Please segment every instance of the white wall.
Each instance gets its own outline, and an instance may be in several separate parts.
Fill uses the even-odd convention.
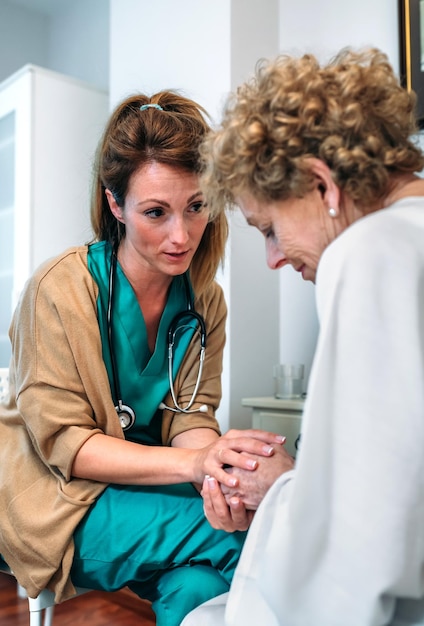
[[[49,68],[68,75],[75,77],[103,90],[108,91],[109,85],[109,0],[71,0],[65,8],[51,17],[48,55]]]
[[[230,35],[229,13],[230,3],[226,0],[203,1],[193,0],[161,0],[154,2],[150,0],[111,0],[111,19],[110,94],[112,106],[131,93],[140,92],[150,94],[163,89],[176,89],[199,102],[214,116],[218,115],[221,94],[227,91],[230,81],[230,69],[227,63],[231,44]]]
[[[65,0],[55,5],[51,14],[43,13],[37,10],[38,4],[37,0],[33,0],[30,8],[25,8],[17,4],[10,3],[6,0],[0,0],[0,82],[28,64],[36,65],[75,77],[107,92],[109,85],[109,0]]]
[[[280,0],[280,51],[293,53],[314,52],[322,60],[331,57],[340,49],[346,46],[377,46],[387,53],[392,64],[397,68],[399,64],[398,0],[356,0],[349,2],[338,0]]]
[[[247,225],[241,213],[237,212],[230,217],[229,263],[225,273],[229,283],[226,293],[229,309],[228,332],[228,348],[225,374],[229,377],[228,403],[217,416],[223,421],[225,417],[232,428],[245,428],[251,426],[251,409],[242,407],[241,400],[246,397],[272,395],[273,391],[272,368],[279,360],[279,275],[268,268],[265,262],[265,248],[263,235]],[[249,78],[259,57],[274,57],[278,52],[279,41],[278,20],[279,5],[277,0],[231,0],[231,56],[229,60],[231,67],[231,90],[235,90],[241,82]]]
[[[46,66],[48,59],[49,18],[35,11],[30,11],[19,6],[11,5],[4,0],[0,0],[0,83],[17,71],[23,66],[29,63],[37,65]]]

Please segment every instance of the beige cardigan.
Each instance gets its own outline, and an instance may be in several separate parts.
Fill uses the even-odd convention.
[[[76,453],[89,437],[100,432],[119,438],[123,436],[111,396],[109,382],[104,364],[96,309],[97,287],[87,268],[87,247],[77,247],[70,250],[42,266],[28,282],[16,310],[10,330],[13,352],[10,369],[10,397],[0,407],[0,552],[30,597],[36,597],[43,588],[55,591],[57,602],[74,595],[74,588],[69,577],[74,551],[72,538],[75,528],[106,485],[95,481],[71,478],[71,469]],[[209,412],[186,415],[164,411],[162,432],[163,444],[168,446],[176,434],[198,427],[208,427],[220,432],[214,414],[221,397],[222,354],[225,340],[226,308],[221,288],[215,282],[196,308],[205,317],[208,339],[203,375],[195,405],[207,404]],[[198,342],[192,342],[175,381],[175,389],[180,402],[187,402],[191,396],[197,372]]]

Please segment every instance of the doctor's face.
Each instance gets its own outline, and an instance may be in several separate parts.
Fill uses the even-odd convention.
[[[315,282],[316,272],[319,261],[324,250],[335,237],[335,233],[329,213],[318,187],[301,198],[292,198],[285,200],[269,201],[265,202],[257,199],[249,193],[241,193],[235,199],[246,219],[249,224],[255,226],[265,237],[267,264],[272,269],[278,269],[289,264],[297,271],[301,273],[304,280]]]
[[[182,274],[187,270],[199,245],[208,221],[208,211],[203,205],[203,197],[199,187],[197,175],[182,169],[159,163],[154,162],[144,165],[134,173],[130,180],[124,206],[120,208],[115,202],[111,193],[106,190],[111,210],[117,219],[125,224],[126,235],[121,244],[121,253],[124,258],[151,272],[173,276]]]

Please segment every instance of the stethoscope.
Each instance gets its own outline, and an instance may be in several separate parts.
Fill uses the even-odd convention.
[[[202,405],[196,409],[190,410],[196,397],[202,375],[206,346],[206,327],[203,317],[195,311],[193,307],[189,283],[187,275],[183,274],[184,283],[187,300],[187,309],[175,315],[168,329],[168,374],[171,397],[175,408],[167,406],[162,401],[159,405],[159,409],[166,409],[178,413],[207,412],[207,405]],[[189,402],[185,407],[180,406],[176,398],[173,381],[173,350],[177,332],[187,328],[192,328],[187,322],[187,318],[192,318],[197,321],[200,340],[199,368],[193,393]],[[112,251],[109,278],[107,317],[108,342],[111,361],[114,397],[117,403],[115,407],[123,430],[128,430],[134,425],[136,418],[135,411],[128,405],[123,403],[120,387],[116,361],[113,345],[113,317],[114,285],[116,272],[117,258],[116,251]]]

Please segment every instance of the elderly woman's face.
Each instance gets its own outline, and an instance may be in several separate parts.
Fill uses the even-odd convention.
[[[322,254],[325,249],[337,235],[335,221],[328,215],[328,208],[318,187],[302,198],[292,198],[287,200],[266,202],[258,200],[248,193],[242,193],[236,197],[236,201],[249,224],[254,226],[264,235],[266,244],[267,263],[271,269],[278,269],[289,263],[297,271],[301,273],[304,280],[315,282],[316,270]]]

